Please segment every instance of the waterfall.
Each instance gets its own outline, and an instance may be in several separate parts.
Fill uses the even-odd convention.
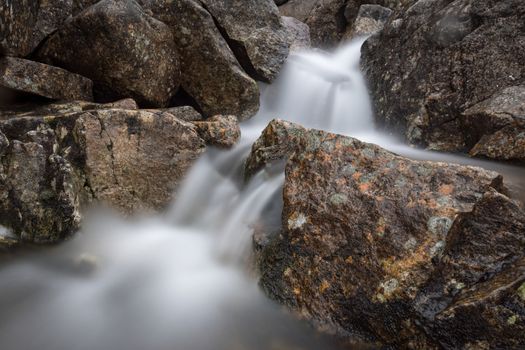
[[[236,147],[227,151],[211,149],[197,162],[176,194],[177,199],[163,216],[126,221],[106,213],[96,213],[86,220],[83,230],[73,240],[58,247],[34,254],[0,269],[0,337],[2,349],[87,349],[172,349],[189,350],[302,348],[307,349],[338,349],[338,344],[312,334],[312,330],[284,313],[258,291],[255,279],[238,264],[249,250],[254,227],[265,215],[278,224],[282,204],[280,200],[284,177],[281,165],[263,170],[246,184],[243,179],[242,169],[252,144],[271,119],[278,118],[296,122],[304,126],[349,135],[378,144],[410,157],[473,163],[491,167],[491,163],[415,150],[400,144],[394,138],[374,132],[372,113],[364,80],[359,70],[360,38],[331,53],[312,50],[292,54],[273,85],[261,84],[261,109],[257,115],[242,125],[242,139]],[[498,166],[499,171],[524,179],[513,167]]]

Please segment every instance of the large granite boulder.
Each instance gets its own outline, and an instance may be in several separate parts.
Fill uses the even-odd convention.
[[[510,140],[521,139],[520,133],[508,125],[520,124],[524,116],[523,87],[525,83],[525,30],[523,19],[525,15],[525,3],[520,0],[493,1],[489,0],[420,0],[405,12],[390,20],[380,34],[367,40],[362,51],[362,65],[367,77],[378,124],[387,129],[403,134],[410,143],[437,150],[454,151],[470,151],[474,155],[504,159],[501,154],[494,153],[483,147],[472,148],[479,142],[493,145],[499,140]],[[512,159],[523,159],[523,155],[511,149]],[[513,146],[507,143],[505,154]],[[497,131],[508,136],[496,135]]]
[[[58,29],[44,44],[37,53],[37,58],[43,62],[58,66],[87,77],[93,80],[97,99],[105,101],[114,99],[132,97],[140,104],[150,106],[166,106],[177,91],[180,81],[180,73],[178,55],[171,30],[163,23],[146,14],[134,0],[103,0],[86,9]]]
[[[214,18],[197,1],[189,0],[170,1],[166,0],[141,0],[144,8],[170,27],[181,56],[182,87],[207,117],[219,114],[234,115],[243,120],[255,115],[259,108],[259,90],[256,82],[244,72],[227,43],[214,23]]]
[[[267,164],[286,158],[286,176],[283,193],[282,226],[280,230],[257,235],[256,246],[262,286],[268,294],[323,329],[344,336],[349,336],[401,348],[468,348],[480,343],[492,348],[518,348],[525,344],[525,298],[520,291],[525,281],[525,271],[522,266],[525,250],[525,214],[520,206],[504,195],[506,191],[499,174],[479,168],[450,164],[411,160],[391,153],[377,146],[346,137],[316,130],[309,130],[287,122],[273,121],[254,145],[247,163],[248,176]]]
[[[200,0],[213,17],[244,69],[255,79],[267,82],[273,81],[277,75],[288,54],[291,41],[285,26],[281,20],[278,9],[273,0]]]
[[[126,215],[139,211],[155,211],[165,208],[173,199],[176,188],[194,162],[204,152],[206,143],[224,146],[233,145],[237,140],[239,127],[235,117],[220,118],[192,123],[181,120],[173,115],[184,111],[173,112],[115,108],[129,106],[134,107],[129,99],[110,105],[67,104],[63,106],[62,113],[58,113],[59,106],[55,105],[37,111],[14,115],[0,123],[0,224],[9,228],[21,241],[37,243],[53,243],[68,237],[78,229],[84,208],[94,202],[99,202],[117,209]],[[227,127],[228,132],[221,129]]]
[[[65,100],[78,100],[93,101],[93,84],[91,80],[77,74],[71,73],[63,69],[19,58],[4,57],[0,59],[0,85],[7,88],[37,95],[52,99]]]

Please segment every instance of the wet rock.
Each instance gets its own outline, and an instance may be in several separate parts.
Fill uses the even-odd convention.
[[[103,101],[132,97],[140,104],[151,106],[166,106],[179,87],[180,78],[178,56],[171,30],[163,23],[147,15],[134,0],[103,0],[88,8],[66,23],[48,39],[38,52],[37,57],[44,62],[52,64],[93,79],[97,99]]]
[[[525,59],[525,29],[522,24],[525,13],[525,3],[519,0],[489,1],[456,0],[452,1],[418,1],[405,12],[390,20],[380,34],[367,40],[362,51],[362,64],[367,76],[376,116],[379,125],[404,135],[410,143],[437,150],[454,151],[468,151],[485,135],[491,135],[517,116],[498,113],[494,110],[480,113],[479,108],[487,108],[487,104],[509,108],[508,103],[501,100],[520,100],[520,98],[500,98],[518,93],[517,88],[525,83],[525,68],[522,63]]]
[[[285,27],[282,22],[277,8],[273,0],[200,0],[212,16],[244,69],[255,79],[267,82],[273,81],[279,72],[281,67],[288,55],[291,40]]]
[[[414,160],[398,156],[374,145],[363,143],[355,139],[316,130],[310,130],[287,122],[272,121],[255,144],[247,164],[247,174],[279,159],[287,159],[281,232],[267,234],[267,242],[259,246],[257,255],[263,289],[272,297],[291,308],[321,328],[337,334],[375,341],[402,348],[461,348],[477,341],[498,345],[495,341],[503,333],[508,337],[502,344],[523,344],[523,332],[514,332],[522,323],[503,323],[492,329],[488,325],[505,317],[520,317],[525,311],[515,292],[525,276],[521,267],[506,269],[524,256],[524,210],[502,194],[506,192],[499,174],[474,167]],[[459,324],[483,314],[485,324],[470,323],[468,327],[479,331],[465,334]],[[478,287],[483,289],[484,297],[471,303],[470,293]],[[496,312],[491,306],[508,297],[511,304]],[[448,290],[454,298],[431,303],[432,298],[445,295]],[[443,282],[437,282],[436,274],[443,274]],[[464,290],[465,300],[455,299]],[[500,288],[505,281],[513,281],[504,288]],[[449,311],[438,312],[437,305]],[[428,309],[437,311],[431,318]]]
[[[485,343],[490,348],[521,348],[525,343],[525,298],[520,298],[519,289],[525,282],[525,213],[519,205],[500,193],[492,191],[486,193],[471,211],[459,214],[449,232],[443,253],[426,285],[416,299],[415,309],[422,317],[429,328],[429,332],[440,344],[443,348],[464,348],[468,344]]]
[[[288,31],[288,35],[291,39],[291,44],[289,50],[291,52],[295,52],[300,51],[311,48],[311,43],[309,27],[304,23],[296,19],[297,18],[283,16],[282,19],[283,22]]]
[[[28,55],[32,50],[32,32],[37,20],[39,5],[39,1],[29,0],[15,0],[17,1],[2,0],[0,3],[0,55],[6,55],[22,57]]]
[[[372,35],[382,30],[385,24],[393,12],[392,10],[378,5],[367,4],[361,6],[353,24],[347,31],[344,36],[345,39],[350,39],[356,37]]]
[[[170,113],[158,111],[111,109],[93,109],[85,111],[53,115],[11,118],[0,123],[0,224],[10,228],[22,241],[40,243],[53,243],[67,238],[78,229],[83,207],[95,201],[114,207],[127,214],[140,210],[160,210],[171,202],[175,189],[193,163],[205,149],[205,142],[197,133],[196,126],[178,119]]]
[[[80,100],[93,101],[93,84],[91,80],[77,74],[71,73],[63,69],[19,58],[4,57],[0,59],[0,85],[8,88],[41,96],[52,99],[65,100]]]
[[[233,53],[215,25],[213,17],[197,2],[192,0],[169,1],[165,0],[142,0],[143,6],[157,18],[167,24],[172,30],[181,56],[182,86],[185,92],[193,98],[200,109],[207,117],[220,114],[227,115],[236,115],[242,120],[249,118],[257,113],[259,106],[259,91],[256,82],[245,73],[237,61]]]
[[[196,126],[197,132],[201,138],[209,144],[221,147],[229,148],[235,145],[239,141],[241,134],[240,127],[237,118],[234,116],[222,116],[218,115],[203,121],[195,121],[192,123]]]

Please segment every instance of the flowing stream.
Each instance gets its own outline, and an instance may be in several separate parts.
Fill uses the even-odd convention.
[[[330,54],[314,51],[291,55],[280,76],[271,86],[261,85],[261,111],[242,126],[242,139],[238,146],[228,151],[210,150],[198,161],[177,193],[177,200],[164,215],[126,220],[107,212],[93,212],[86,220],[83,230],[73,239],[60,246],[30,253],[0,268],[0,350],[80,350],[109,349],[144,350],[171,349],[175,350],[328,349],[362,348],[356,344],[338,344],[290,315],[263,295],[252,272],[247,268],[253,228],[262,220],[266,224],[279,225],[282,205],[281,194],[284,177],[281,165],[262,171],[247,184],[243,183],[242,170],[243,162],[256,138],[271,119],[280,118],[299,123],[304,126],[350,135],[412,158],[471,164],[497,170],[503,174],[514,192],[523,197],[525,190],[525,169],[462,157],[418,150],[405,146],[394,138],[374,131],[371,109],[363,78],[359,71],[359,53],[362,39],[350,43]]]

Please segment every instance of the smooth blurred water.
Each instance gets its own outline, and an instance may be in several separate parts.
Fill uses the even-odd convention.
[[[284,177],[281,163],[263,171],[247,184],[243,181],[242,169],[252,144],[271,119],[278,118],[296,122],[304,126],[350,135],[413,158],[472,164],[501,171],[511,183],[515,193],[524,194],[525,170],[521,168],[455,156],[416,150],[374,130],[370,104],[363,79],[359,71],[359,51],[363,40],[357,40],[331,53],[316,51],[295,54],[290,57],[280,76],[271,86],[261,84],[261,109],[257,116],[242,125],[242,139],[239,145],[228,151],[210,149],[196,164],[177,193],[177,200],[167,212],[157,217],[125,220],[106,212],[95,212],[86,220],[83,231],[72,240],[58,247],[29,253],[0,268],[0,349],[4,350],[165,349],[185,350],[254,349],[341,349],[343,345],[335,343],[285,312],[261,293],[247,263],[253,229],[261,220],[279,226],[282,203],[281,194]],[[358,348],[362,346],[345,344],[344,348]]]

